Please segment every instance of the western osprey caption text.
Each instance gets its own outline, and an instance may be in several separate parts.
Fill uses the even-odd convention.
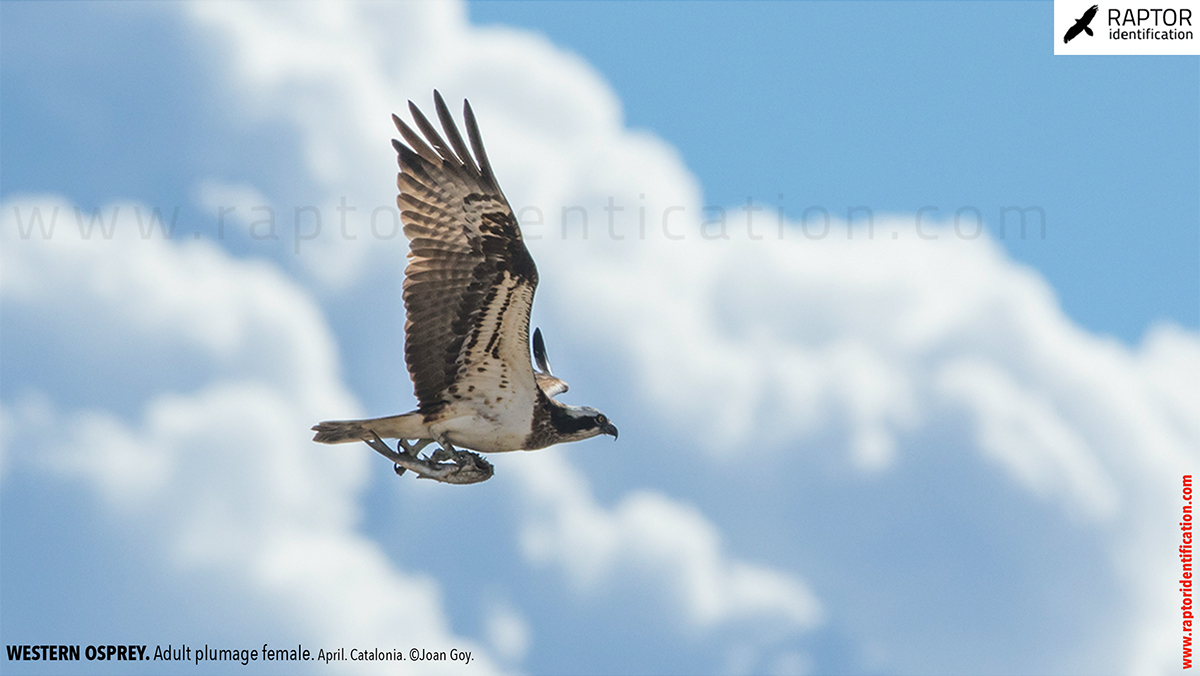
[[[448,650],[419,647],[402,648],[324,647],[313,649],[299,644],[293,647],[279,647],[264,643],[261,647],[249,648],[240,647],[192,646],[184,644],[151,645],[143,644],[109,645],[71,645],[49,644],[6,645],[7,662],[99,661],[164,663],[187,663],[198,666],[210,663],[238,664],[245,666],[262,663],[285,662],[315,662],[328,664],[336,662],[454,662],[466,665],[472,662],[472,651],[453,648]]]

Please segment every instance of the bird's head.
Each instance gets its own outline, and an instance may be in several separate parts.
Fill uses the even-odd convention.
[[[563,437],[562,441],[575,441],[589,438],[603,434],[611,435],[615,440],[618,436],[618,430],[604,414],[594,408],[583,406],[558,405],[552,410],[551,421],[559,435]]]

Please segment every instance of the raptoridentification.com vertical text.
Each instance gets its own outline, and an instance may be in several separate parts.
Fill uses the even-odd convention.
[[[1192,665],[1192,634],[1194,618],[1193,593],[1192,552],[1193,533],[1192,496],[1192,475],[1182,475],[1182,517],[1179,523],[1181,531],[1181,544],[1178,549],[1181,566],[1180,590],[1182,597],[1181,611],[1182,615],[1182,669],[1190,669]]]

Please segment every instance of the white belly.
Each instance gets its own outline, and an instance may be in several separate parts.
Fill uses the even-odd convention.
[[[513,406],[493,406],[485,408],[475,406],[468,402],[456,402],[444,410],[439,420],[430,424],[428,429],[436,435],[444,435],[455,446],[481,452],[501,452],[522,450],[531,428],[532,405],[513,402]]]

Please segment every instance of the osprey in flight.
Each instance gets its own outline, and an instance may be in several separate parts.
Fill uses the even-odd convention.
[[[398,475],[409,469],[418,475],[450,483],[473,483],[491,478],[494,468],[482,457],[455,447],[484,452],[532,450],[606,434],[617,437],[617,428],[597,409],[562,404],[554,398],[569,387],[551,374],[540,329],[532,335],[537,368],[531,363],[529,329],[531,306],[538,279],[536,267],[522,239],[518,223],[493,174],[470,105],[464,100],[464,117],[472,155],[439,93],[434,91],[436,109],[445,140],[410,100],[409,109],[424,140],[394,114],[393,119],[406,144],[393,139],[400,167],[398,203],[410,250],[403,288],[406,317],[405,358],[419,405],[415,412],[368,420],[322,422],[313,427],[315,441],[329,444],[363,441],[393,462]],[[434,441],[441,447],[426,459],[417,454]],[[381,438],[399,439],[398,450],[390,449]]]

